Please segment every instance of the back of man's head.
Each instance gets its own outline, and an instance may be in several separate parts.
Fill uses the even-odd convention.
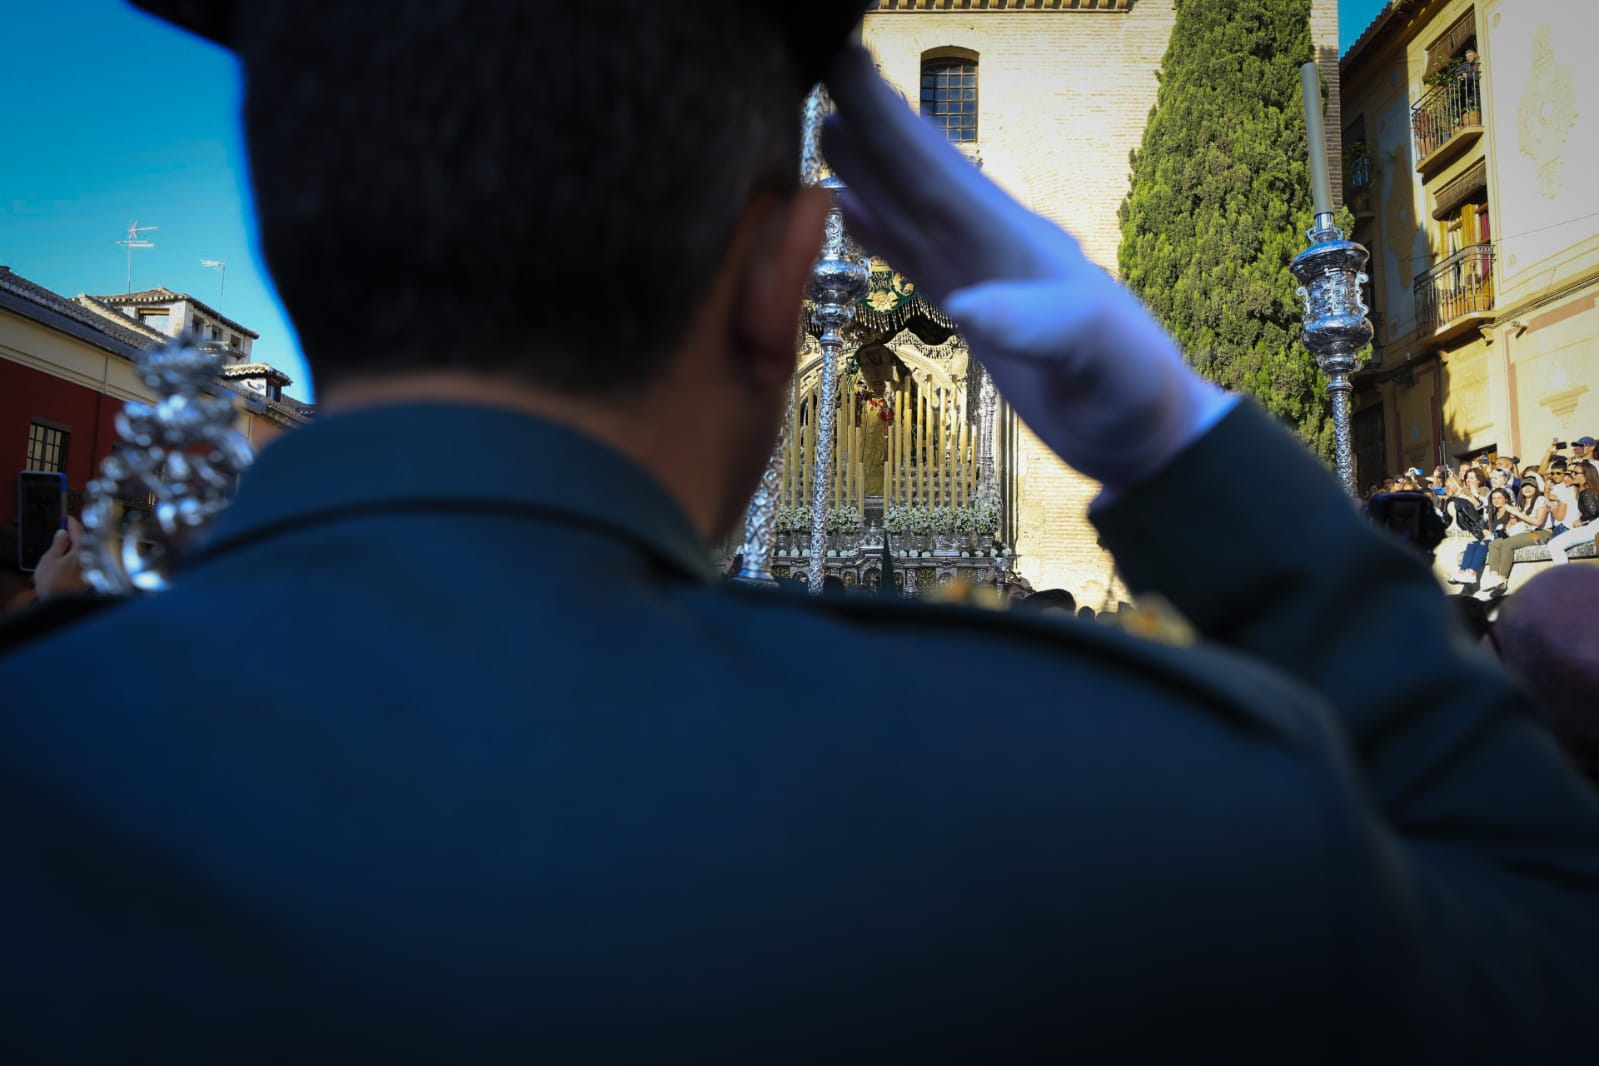
[[[1052,588],[1034,592],[1016,605],[1021,609],[1039,612],[1054,612],[1075,615],[1077,607],[1074,595],[1065,589]]]
[[[1501,607],[1495,629],[1503,662],[1535,692],[1538,709],[1573,761],[1594,781],[1599,782],[1599,666],[1599,568],[1572,563],[1537,574]]]
[[[646,384],[680,340],[720,264],[744,207],[760,188],[787,190],[797,184],[799,72],[767,5],[719,0],[687,5],[631,0],[601,4],[484,0],[462,5],[400,0],[377,7],[339,0],[277,0],[241,4],[231,35],[246,69],[245,125],[263,251],[319,383],[417,370],[486,370],[564,391],[595,393]]]

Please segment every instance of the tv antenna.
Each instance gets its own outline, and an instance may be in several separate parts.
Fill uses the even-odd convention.
[[[219,274],[219,294],[218,299],[220,304],[225,288],[225,271],[226,265],[225,261],[216,259],[201,259],[199,264],[203,267],[217,270]]]
[[[135,219],[130,224],[126,238],[115,243],[127,248],[127,292],[131,294],[131,276],[132,254],[135,249],[151,248],[155,246],[153,242],[143,239],[142,233],[159,229],[155,226],[140,226]]]

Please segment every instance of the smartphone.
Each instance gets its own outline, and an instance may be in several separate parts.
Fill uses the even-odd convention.
[[[65,528],[67,484],[65,475],[59,472],[23,471],[18,474],[18,512],[19,518],[18,567],[25,572],[31,572],[50,546],[56,531]]]

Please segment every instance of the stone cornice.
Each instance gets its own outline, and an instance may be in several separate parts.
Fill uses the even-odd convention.
[[[876,0],[867,14],[907,14],[952,12],[971,13],[1052,12],[1075,13],[1128,12],[1136,0]]]

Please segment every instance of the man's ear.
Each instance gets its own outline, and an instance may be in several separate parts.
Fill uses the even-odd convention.
[[[743,239],[737,243],[737,301],[734,317],[736,347],[758,386],[770,386],[785,382],[795,367],[795,340],[799,311],[810,273],[819,252],[832,193],[812,187],[802,187],[790,195],[764,197],[753,202],[747,211]]]

